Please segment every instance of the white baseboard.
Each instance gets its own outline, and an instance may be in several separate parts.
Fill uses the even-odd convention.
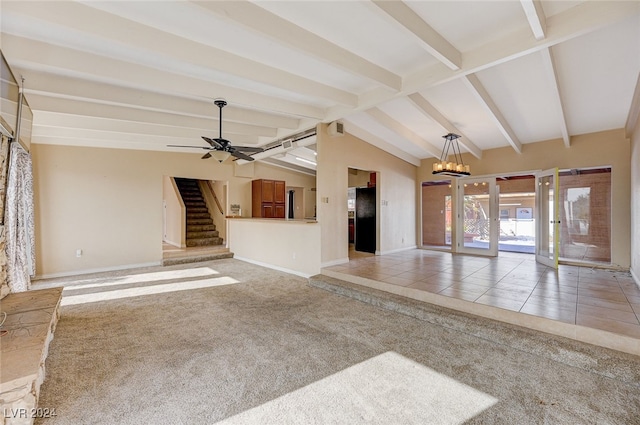
[[[294,270],[289,269],[266,263],[234,255],[234,259],[243,261],[249,263],[272,269],[299,276],[304,278],[308,278],[314,275],[320,273],[309,274]]]
[[[183,249],[186,248],[186,245],[184,245],[179,242],[172,241],[167,239],[166,239],[162,241],[173,246],[177,248]]]
[[[635,274],[633,269],[631,267],[630,269],[630,273],[636,284],[636,285],[640,286],[640,276],[639,276]]]
[[[97,273],[108,272],[132,269],[158,266],[162,265],[162,262],[152,262],[150,263],[132,264],[126,265],[102,268],[91,269],[77,270],[66,272],[48,274],[38,275],[32,278],[32,281],[44,279],[81,275]]]
[[[345,258],[340,259],[329,261],[330,262],[321,263],[321,268],[329,267],[342,264],[345,264],[349,262],[349,258],[347,257]]]
[[[414,246],[405,247],[393,250],[385,251],[376,251],[376,255],[384,255],[396,253],[405,251],[417,249],[418,248],[417,245],[412,245]]]

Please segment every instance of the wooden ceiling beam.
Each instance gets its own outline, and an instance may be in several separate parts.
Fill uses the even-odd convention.
[[[540,0],[520,0],[524,11],[534,36],[535,40],[541,40],[545,38],[546,28],[546,18]]]
[[[352,74],[367,78],[395,91],[402,90],[402,81],[401,77],[307,30],[262,8],[257,4],[245,1],[193,1],[198,5],[217,16],[241,25],[250,30],[272,39],[281,45],[287,46]]]
[[[418,93],[415,93],[408,96],[414,105],[423,113],[427,116],[430,117],[444,128],[447,132],[465,136],[457,140],[458,142],[466,148],[471,154],[480,159],[482,156],[482,150],[467,137],[438,110],[426,99]]]
[[[471,74],[464,77],[463,81],[485,109],[507,141],[517,153],[522,153],[522,145],[518,138],[506,119],[497,106],[480,81],[475,74]]]
[[[372,108],[372,109],[365,111],[381,124],[397,133],[399,135],[427,152],[432,156],[439,159],[442,150],[438,148],[425,140],[420,136],[393,118],[388,115],[378,108]]]
[[[399,24],[409,33],[416,37],[427,52],[436,58],[450,69],[457,70],[462,67],[462,54],[438,32],[429,25],[415,12],[406,4],[400,1],[375,0],[372,2]]]
[[[540,51],[543,61],[543,66],[553,93],[553,104],[557,112],[557,116],[559,123],[562,137],[565,147],[570,147],[570,137],[566,121],[566,117],[563,99],[561,94],[555,65],[552,53],[550,48],[547,48]]]

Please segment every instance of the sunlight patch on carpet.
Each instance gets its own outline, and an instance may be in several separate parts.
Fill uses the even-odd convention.
[[[461,424],[497,403],[497,399],[394,352],[386,352],[261,405],[218,422],[222,425],[278,423],[303,424],[350,423],[394,423]]]
[[[190,281],[184,281],[173,283],[145,286],[131,288],[77,295],[68,295],[64,294],[60,304],[63,306],[81,304],[141,296],[205,288],[239,283],[239,281],[231,277],[225,276],[224,277],[205,279]]]
[[[79,280],[80,284],[65,286],[65,291],[120,285],[148,282],[159,280],[165,280],[187,278],[193,278],[211,276],[221,273],[208,267],[198,267],[200,268],[143,273],[129,275],[120,277],[100,278]]]

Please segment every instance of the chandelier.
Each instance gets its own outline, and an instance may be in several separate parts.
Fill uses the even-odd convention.
[[[449,133],[442,137],[446,139],[439,162],[433,163],[433,169],[432,174],[440,174],[455,177],[459,177],[470,176],[470,166],[463,163],[458,140],[461,136],[454,133]],[[455,162],[447,161],[451,151]]]

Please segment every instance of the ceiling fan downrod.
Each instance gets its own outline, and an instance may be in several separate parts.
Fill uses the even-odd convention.
[[[218,98],[214,100],[214,104],[218,106],[219,108],[219,139],[222,139],[222,108],[227,105],[226,99]]]

